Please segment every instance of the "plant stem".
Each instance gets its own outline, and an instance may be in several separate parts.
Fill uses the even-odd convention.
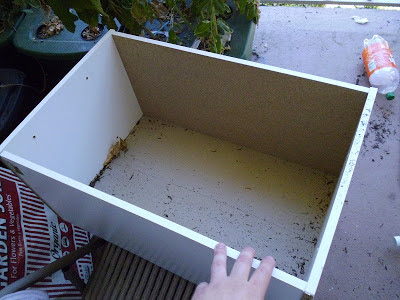
[[[143,26],[144,29],[154,40],[155,36],[147,27]]]
[[[47,15],[43,10],[42,7],[40,7],[38,8],[40,12],[41,12],[44,19],[45,24],[49,23],[50,21],[49,17]]]
[[[177,12],[179,15],[190,29],[194,30],[194,27],[192,25],[186,18],[176,4],[175,2],[174,4],[174,8]]]
[[[215,8],[213,5],[212,12],[212,16],[214,23],[214,27],[216,36],[218,36],[218,33],[217,20],[215,12]]]

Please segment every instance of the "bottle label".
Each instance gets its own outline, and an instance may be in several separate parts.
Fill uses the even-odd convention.
[[[370,77],[375,71],[386,67],[390,67],[397,68],[394,60],[389,46],[387,42],[380,42],[370,45],[363,50],[362,55],[368,77]]]

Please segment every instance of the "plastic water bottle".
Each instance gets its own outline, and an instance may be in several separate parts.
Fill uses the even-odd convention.
[[[394,92],[399,84],[399,73],[387,41],[378,35],[374,35],[371,39],[364,39],[364,48],[362,55],[365,66],[370,83],[374,87],[378,88],[378,93],[386,95],[386,100],[393,100],[395,96]]]

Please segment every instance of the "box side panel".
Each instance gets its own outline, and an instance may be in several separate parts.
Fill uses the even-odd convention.
[[[117,141],[117,137],[125,138],[142,115],[142,113],[116,48],[109,33],[49,94],[42,102],[14,132],[6,145],[4,150],[11,152],[45,167],[61,173],[83,183],[89,183],[103,166],[102,165],[106,158],[111,146]]]
[[[313,259],[311,271],[308,277],[308,284],[306,290],[307,294],[314,295],[316,292],[318,285],[331,245],[337,226],[350,184],[367,127],[374,103],[377,91],[375,88],[371,88],[369,93],[355,134],[341,175],[337,184],[335,192],[329,207],[328,211],[318,242],[316,251]]]
[[[128,203],[60,175],[19,158],[4,151],[1,158],[10,168],[36,192],[41,195],[42,199],[57,213],[63,218],[107,240],[195,283],[209,280],[209,275],[213,252],[213,248],[217,242],[155,215]],[[300,299],[307,283],[275,268],[268,295],[272,299]],[[228,247],[228,268],[231,268],[239,252]],[[258,267],[259,261],[253,260],[253,268]]]
[[[159,42],[149,42],[138,37],[126,37],[118,34],[113,36],[139,102],[145,115],[173,123],[177,125],[217,137],[304,165],[323,170],[339,175],[342,168],[362,111],[366,95],[364,91],[331,84],[270,70],[260,65],[246,63],[241,60],[206,54],[187,48],[172,46]]]

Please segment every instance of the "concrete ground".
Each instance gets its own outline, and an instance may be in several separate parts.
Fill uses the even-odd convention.
[[[400,235],[400,142],[400,120],[399,116],[400,102],[400,87],[394,101],[387,101],[381,94],[377,97],[358,162],[331,248],[315,299],[400,299],[400,247],[395,248],[393,236]],[[360,9],[285,7],[261,7],[262,16],[255,35],[253,60],[271,65],[308,73],[360,85],[369,86],[361,56],[364,39],[376,34],[383,36],[389,43],[395,58],[400,63],[400,12],[368,9]],[[364,25],[357,24],[350,18],[355,15],[368,18],[369,22]]]

